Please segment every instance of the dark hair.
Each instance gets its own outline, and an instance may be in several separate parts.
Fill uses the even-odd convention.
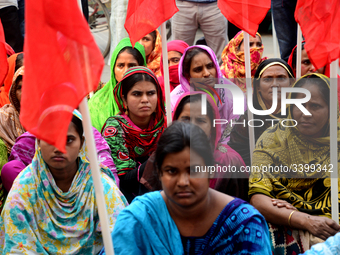
[[[23,77],[24,76],[20,75],[16,78],[15,83],[17,86],[21,80],[22,82]]]
[[[83,135],[83,131],[84,133],[83,129],[82,120],[81,120],[77,117],[73,115],[72,118],[71,122],[75,125],[75,128],[77,132],[79,135],[80,139],[82,139]]]
[[[161,167],[165,158],[168,154],[180,152],[188,147],[202,157],[204,161],[207,166],[212,166],[214,163],[214,159],[212,150],[209,144],[208,138],[202,129],[195,125],[188,123],[175,121],[171,126],[167,128],[161,136],[158,142],[155,158],[155,162],[159,175],[161,175]],[[191,139],[193,137],[196,139]]]
[[[155,85],[157,93],[158,91],[158,87],[156,81],[149,75],[145,73],[136,73],[122,80],[121,83],[122,94],[126,100],[128,92],[132,89],[137,82],[142,81],[146,81],[151,82]]]
[[[132,55],[138,63],[139,66],[144,66],[144,62],[145,62],[143,57],[141,53],[135,48],[130,47],[132,46],[128,46],[126,47],[125,47],[121,50],[120,51],[117,56],[117,60],[118,58],[118,57],[121,53],[126,52]],[[116,63],[115,64],[116,66]]]
[[[151,33],[148,33],[152,36],[153,40],[153,43],[155,43],[157,38],[156,30],[152,31]]]
[[[174,117],[173,118],[174,120],[178,120],[179,117],[182,112],[185,105],[189,103],[201,102],[201,94],[194,94],[192,95],[188,95],[181,100],[176,109],[174,113]],[[208,100],[207,101],[207,114],[209,118],[211,126],[212,128],[213,126],[213,121],[215,118],[215,116],[213,108]],[[211,138],[212,136],[212,145],[216,144],[215,143],[216,135],[215,129],[212,129]]]
[[[15,68],[14,73],[21,67],[22,67],[24,63],[23,64],[24,57],[24,53],[20,53],[19,55],[18,53],[15,64]]]
[[[292,68],[295,69],[296,67],[296,61],[297,55],[296,57],[297,53],[297,48],[296,46],[293,52],[292,63]],[[304,50],[304,48],[305,42],[302,42],[302,50]]]
[[[191,77],[190,76],[190,70],[191,64],[193,57],[200,53],[204,53],[208,55],[211,60],[211,57],[209,53],[203,49],[198,47],[194,47],[186,51],[186,53],[183,60],[183,65],[182,75],[187,78]],[[216,66],[215,68],[217,68]]]

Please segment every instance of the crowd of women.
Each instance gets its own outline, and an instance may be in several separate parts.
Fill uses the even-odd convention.
[[[145,36],[132,47],[129,38],[122,39],[111,56],[111,79],[89,99],[89,105],[110,227],[115,254],[320,254],[327,251],[339,251],[340,226],[331,219],[330,176],[328,171],[297,171],[293,177],[279,172],[240,172],[245,167],[309,165],[320,166],[321,170],[330,165],[330,132],[329,128],[330,92],[329,66],[316,70],[310,62],[307,53],[302,49],[301,78],[296,80],[296,50],[294,49],[288,63],[281,59],[264,57],[262,40],[260,34],[250,38],[251,69],[254,109],[266,110],[277,104],[272,114],[253,117],[266,124],[254,128],[256,146],[254,151],[250,150],[248,125],[229,125],[233,122],[248,123],[247,111],[240,115],[234,114],[232,94],[228,87],[237,86],[246,93],[244,45],[243,32],[239,32],[225,47],[221,57],[223,64],[219,63],[213,50],[204,45],[189,46],[183,41],[168,41],[168,56],[161,56],[162,43],[158,30]],[[83,131],[81,114],[75,109],[67,134],[66,153],[26,132],[19,119],[22,82],[24,74],[24,53],[8,56],[9,72],[0,91],[0,164],[1,170],[0,197],[0,254],[105,254],[92,178]],[[273,101],[273,87],[280,93],[282,87],[304,88],[310,92],[311,98],[304,106],[312,115],[304,115],[296,105],[287,105],[286,114],[282,115],[280,95]],[[168,58],[173,124],[168,127],[166,120],[163,58]],[[236,171],[215,172],[197,171],[197,166],[215,166],[233,166]],[[207,97],[206,114],[202,114],[202,95]],[[303,93],[291,93],[289,99],[304,98]],[[214,119],[228,120],[224,125],[214,125]],[[225,88],[214,88],[216,81],[225,84]],[[281,118],[290,120],[289,125],[280,123]]]

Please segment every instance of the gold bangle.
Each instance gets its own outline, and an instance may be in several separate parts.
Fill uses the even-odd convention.
[[[293,214],[295,211],[293,210],[290,214],[288,218],[288,224],[292,229],[291,222],[291,218]]]

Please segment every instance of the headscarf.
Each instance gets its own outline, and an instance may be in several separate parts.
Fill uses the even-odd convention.
[[[102,134],[108,143],[112,152],[112,155],[119,175],[123,175],[128,171],[134,169],[136,166],[136,159],[142,157],[148,157],[156,148],[159,137],[163,133],[165,126],[165,108],[161,89],[159,84],[157,78],[151,70],[145,67],[132,67],[125,73],[121,81],[117,85],[114,90],[114,95],[120,111],[120,114],[109,118],[103,126]],[[148,75],[156,82],[157,96],[158,99],[157,104],[156,111],[150,121],[148,128],[143,130],[136,126],[124,112],[128,108],[124,105],[122,91],[122,81],[137,73],[143,73]]]
[[[223,51],[221,57],[223,62],[221,68],[222,73],[225,77],[230,79],[234,78],[236,83],[242,90],[242,91],[246,92],[245,71],[245,58],[244,51],[239,51],[238,53],[238,48],[244,40],[244,35],[243,31],[239,31],[235,36],[228,44]],[[260,48],[256,47],[250,49],[251,71],[251,75],[253,78],[259,64],[267,58],[262,58],[264,48],[263,44]],[[259,36],[262,39],[261,35],[258,33],[255,34]]]
[[[150,54],[147,58],[146,63],[147,63],[147,67],[153,71],[157,77],[161,76],[160,65],[161,56],[162,52],[162,47],[161,36],[157,29],[156,31],[156,35],[155,46],[151,53]]]
[[[116,115],[119,111],[117,104],[114,97],[113,90],[117,82],[115,76],[114,70],[116,61],[121,50],[126,47],[132,47],[131,43],[129,38],[123,38],[119,43],[113,52],[111,57],[111,61],[110,65],[111,69],[111,77],[107,84],[101,89],[96,93],[94,95],[89,101],[89,109],[93,128],[94,127],[100,132],[106,120],[110,117]],[[145,54],[144,47],[136,41],[134,48],[138,50],[142,55],[144,59],[144,66],[146,66],[145,58]]]
[[[24,66],[23,66],[17,70],[13,78],[12,85],[10,89],[9,99],[11,104],[7,104],[0,109],[0,136],[3,140],[7,147],[8,153],[10,154],[12,146],[13,146],[17,138],[25,132],[25,130],[21,124],[19,119],[20,109],[20,103],[17,98],[16,95],[17,86],[16,81],[18,77],[24,75]]]
[[[218,61],[216,56],[212,49],[207,46],[201,45],[194,45],[186,49],[180,61],[179,66],[179,77],[180,85],[175,88],[171,93],[171,105],[172,111],[181,95],[187,92],[193,91],[197,88],[190,87],[190,84],[188,80],[183,74],[183,63],[185,56],[190,49],[195,48],[200,48],[204,50],[210,57],[213,62],[216,69],[217,76],[216,78],[220,84],[225,84],[229,86],[237,86],[230,81],[231,80],[224,79],[219,67]],[[229,124],[224,124],[221,126],[222,132],[222,139],[219,141],[225,143],[229,140],[228,134],[231,132],[230,121],[235,120],[239,118],[239,115],[233,113],[233,97],[230,90],[222,88],[215,89],[211,88],[208,88],[204,91],[209,93],[213,98],[218,108],[221,119],[227,120]],[[246,110],[246,101],[245,99],[244,104]]]
[[[174,65],[169,67],[169,77],[170,87],[170,91],[171,93],[173,89],[179,85],[179,71],[178,73],[179,67],[179,63],[178,65]],[[175,40],[167,43],[167,48],[168,52],[173,51],[180,52],[182,56],[185,50],[185,49],[189,47],[189,46],[186,42],[179,40]],[[163,59],[163,55],[161,56],[160,65],[160,70],[162,75],[158,78],[160,85],[162,88],[163,94],[165,94],[164,84],[164,80]]]
[[[296,127],[285,127],[279,122],[273,127],[266,130],[262,135],[257,142],[253,157],[253,167],[268,166],[287,166],[294,175],[294,178],[287,178],[284,171],[272,172],[266,172],[258,171],[251,174],[249,195],[259,194],[263,194],[273,198],[285,200],[290,203],[300,211],[313,215],[319,215],[331,218],[331,210],[330,193],[331,185],[328,171],[317,171],[318,166],[322,168],[326,166],[329,170],[330,160],[330,143],[329,128],[326,128],[325,134],[318,138],[314,138],[301,134]],[[323,85],[330,89],[330,83],[329,78],[321,74],[309,74],[302,77],[295,83],[293,87],[306,77],[318,77],[324,82]],[[287,119],[292,119],[292,112],[293,104],[288,109],[288,115]],[[316,167],[315,171],[308,171],[304,169],[306,165]],[[340,146],[340,127],[338,123],[337,140]],[[290,120],[285,126],[293,126]],[[300,163],[303,168],[301,172],[299,171]],[[340,155],[338,151],[338,159]],[[340,165],[338,162],[338,170]]]
[[[8,63],[8,72],[3,85],[0,90],[0,107],[1,107],[7,104],[10,104],[9,97],[8,93],[13,82],[13,77],[15,73],[16,61],[19,54],[23,54],[21,53],[17,53],[12,55],[7,59]]]
[[[68,191],[64,192],[57,186],[52,174],[42,156],[41,150],[36,142],[36,152],[31,165],[26,168],[17,177],[9,194],[0,219],[0,254],[19,253],[26,253],[32,251],[41,254],[58,254],[62,253],[73,254],[97,254],[103,246],[102,235],[92,177],[85,141],[78,155],[78,170]],[[119,212],[127,205],[126,200],[115,184],[111,171],[100,164],[101,173],[107,212],[109,216],[109,229],[113,230]],[[81,118],[80,112],[73,112],[76,117]]]

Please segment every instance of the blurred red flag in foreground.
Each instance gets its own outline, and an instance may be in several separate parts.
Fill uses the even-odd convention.
[[[305,48],[310,59],[313,64],[317,69],[325,66],[340,57],[340,0],[328,0],[324,1],[316,0],[298,0],[295,12],[295,19],[300,24],[303,36],[304,36],[306,41]]]
[[[129,35],[131,43],[134,46],[135,43],[149,33],[153,31],[159,27],[162,23],[170,19],[178,10],[176,5],[175,0],[129,0],[128,5],[127,14],[124,26]]]
[[[7,52],[5,39],[3,27],[0,19],[0,68],[0,86],[2,86],[7,74],[8,70]]]
[[[254,37],[255,37],[259,24],[262,22],[271,6],[271,0],[218,0],[218,6],[222,13],[227,19],[228,21],[232,23],[240,29],[245,31]]]
[[[24,52],[25,56],[25,73],[23,82],[20,119],[25,129],[41,139],[55,146],[64,152],[68,127],[72,117],[72,112],[89,92],[95,90],[98,84],[104,64],[103,57],[92,36],[87,23],[80,10],[76,0],[26,0],[26,31]]]

